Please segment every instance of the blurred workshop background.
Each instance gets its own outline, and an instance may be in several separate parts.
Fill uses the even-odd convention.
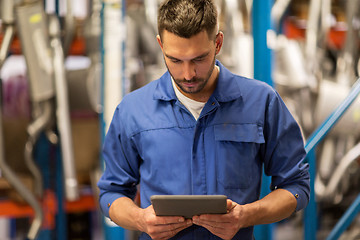
[[[1,81],[0,128],[0,239],[71,239],[75,240],[90,239],[136,239],[137,233],[119,228],[103,217],[97,206],[98,191],[96,184],[102,171],[101,146],[115,107],[125,94],[159,77],[166,70],[160,49],[156,41],[157,8],[162,0],[0,0],[0,77]],[[357,97],[360,91],[360,50],[360,0],[214,0],[219,10],[220,29],[225,35],[224,45],[218,59],[233,72],[264,81],[273,86],[280,94],[300,125],[304,136],[311,174],[312,197],[306,209],[279,223],[255,227],[256,240],[360,239],[360,101]],[[264,187],[270,179],[263,177]],[[269,190],[263,187],[264,195]]]

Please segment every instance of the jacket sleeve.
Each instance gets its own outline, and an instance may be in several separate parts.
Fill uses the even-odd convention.
[[[303,138],[299,126],[286,107],[278,93],[274,91],[272,96],[268,100],[268,104],[265,115],[264,134],[266,139],[263,151],[264,151],[264,162],[265,174],[271,176],[272,178],[270,189],[273,190],[279,188],[285,189],[293,194],[297,201],[296,212],[306,207],[309,201],[310,193],[310,183],[309,168],[308,164],[304,162],[306,155]]]
[[[123,124],[125,120],[120,118],[127,115],[122,115],[118,105],[104,140],[102,156],[105,164],[103,174],[97,184],[100,191],[99,201],[101,209],[105,216],[109,217],[109,209],[113,201],[121,197],[128,197],[134,200],[137,190],[137,185],[139,181],[138,162],[138,155],[135,148],[132,145],[130,137],[128,137],[124,129],[126,129]]]

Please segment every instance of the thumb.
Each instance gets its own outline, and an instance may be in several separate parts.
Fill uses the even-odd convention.
[[[227,211],[230,212],[236,205],[236,203],[229,199],[227,199]]]

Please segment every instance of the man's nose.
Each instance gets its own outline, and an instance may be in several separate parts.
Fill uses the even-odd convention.
[[[184,72],[184,78],[187,80],[192,80],[190,79],[194,79],[192,78],[196,76],[196,69],[194,64],[190,62],[185,62],[184,65],[183,74]]]

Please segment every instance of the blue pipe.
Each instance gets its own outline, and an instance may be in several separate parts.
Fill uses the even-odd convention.
[[[268,31],[272,29],[271,20],[271,9],[273,4],[273,0],[266,1],[258,0],[254,0],[252,10],[253,8],[252,19],[253,38],[254,44],[254,78],[265,82],[274,87],[274,84],[272,80],[272,55],[270,50],[267,45],[267,35]],[[246,59],[243,60],[246,61]]]
[[[360,193],[355,200],[342,217],[338,222],[326,240],[334,240],[338,239],[341,235],[349,226],[352,222],[355,217],[360,211]]]
[[[315,149],[311,149],[307,154],[306,160],[308,160],[310,166],[309,170],[310,178],[310,199],[308,204],[305,210],[304,211],[304,218],[303,216],[304,224],[304,239],[309,240],[316,240],[316,235],[318,223],[317,206],[315,196],[315,187],[316,165],[316,158]]]
[[[304,225],[304,236],[306,240],[316,240],[317,222],[317,211],[315,195],[314,186],[314,181],[316,177],[316,162],[315,149],[318,144],[328,133],[334,126],[355,100],[360,92],[360,78],[358,78],[347,97],[343,100],[340,104],[320,126],[314,132],[309,138],[305,146],[307,154],[305,161],[309,163],[310,167],[310,177],[311,195],[309,203],[305,210]],[[345,218],[344,222],[348,222],[348,216],[344,216]],[[355,206],[360,203],[354,202]]]
[[[271,51],[267,45],[267,32],[272,29],[271,22],[271,10],[273,3],[271,0],[267,1],[257,0],[253,1],[252,23],[254,47],[254,78],[265,82],[270,85],[274,87],[272,79],[272,58]],[[273,232],[274,224],[269,224],[265,225],[259,225],[255,226],[254,231],[255,239],[260,240],[269,240],[273,239]],[[261,193],[260,197],[264,197],[266,195],[270,192],[270,188],[269,188],[271,181],[270,177],[263,174],[262,178]],[[248,61],[245,58],[244,61]]]

